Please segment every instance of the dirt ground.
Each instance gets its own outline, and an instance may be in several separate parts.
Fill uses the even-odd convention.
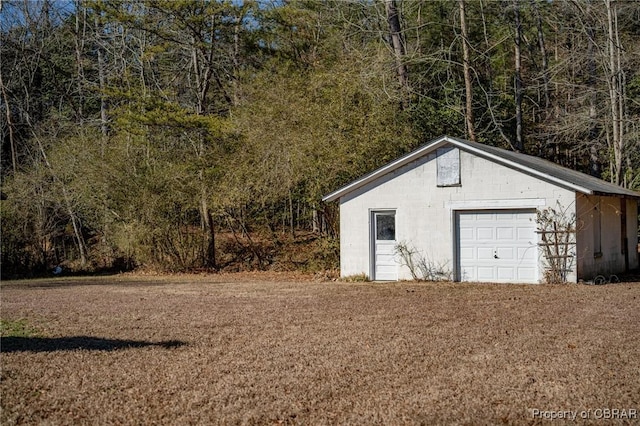
[[[245,274],[197,276],[121,276],[86,278],[68,278],[1,283],[1,318],[5,321],[25,320],[34,336],[1,338],[1,424],[303,424],[307,425],[436,424],[547,424],[551,418],[576,416],[576,423],[611,424],[640,424],[640,282],[594,286],[507,285],[432,283],[364,283],[318,282],[303,276]]]

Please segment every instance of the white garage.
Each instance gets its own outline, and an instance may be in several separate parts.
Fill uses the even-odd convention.
[[[463,281],[534,283],[538,281],[538,236],[536,232],[536,215],[534,210],[484,210],[482,211],[471,211],[457,212],[457,276]]]
[[[563,279],[574,282],[580,279],[590,279],[599,274],[607,276],[638,268],[638,193],[538,158],[474,142],[443,136],[327,195],[323,201],[340,201],[340,251],[341,273],[342,277],[364,274],[374,280],[402,280],[415,278],[415,266],[419,265],[433,276],[460,281],[515,283],[538,283],[548,276],[552,255],[544,251],[550,244],[542,241],[537,214],[554,210],[573,223],[572,239],[569,251],[561,256],[567,263],[562,265]],[[406,258],[406,252],[411,252],[411,263]],[[409,248],[401,254],[400,247]]]

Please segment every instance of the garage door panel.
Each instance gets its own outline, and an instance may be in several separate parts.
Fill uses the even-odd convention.
[[[535,232],[535,210],[509,210],[507,211],[486,211],[460,212],[456,215],[459,226],[458,257],[459,278],[463,280],[476,281],[511,282],[536,282],[538,278],[538,257],[537,242],[538,236]]]
[[[460,273],[461,275],[461,280],[464,281],[477,281],[477,280],[474,268],[462,268]]]
[[[517,259],[523,261],[532,261],[536,260],[537,250],[537,246],[533,246],[527,247],[518,247],[517,250]]]
[[[496,251],[496,254],[500,260],[514,260],[515,258],[514,254],[515,248],[511,247],[498,247]]]
[[[462,227],[461,226],[459,235],[461,240],[463,241],[468,240],[472,240],[474,239],[474,235],[473,228]]]
[[[474,257],[474,252],[473,248],[467,247],[465,248],[461,248],[460,253],[460,259],[465,260],[472,260],[476,257]]]
[[[492,259],[493,257],[493,249],[491,248],[490,248],[481,247],[477,248],[477,255],[476,259],[479,260],[485,260]]]
[[[533,240],[536,236],[535,231],[535,227],[519,227],[517,228],[516,229],[517,239],[520,241],[528,241]]]
[[[476,218],[475,215],[470,215],[463,217],[459,217],[459,223],[461,228],[463,228],[466,226],[471,226],[476,222]]]
[[[534,268],[524,268],[520,267],[522,268],[518,268],[517,273],[518,271],[517,279],[520,281],[526,282],[533,281],[536,279],[536,269]]]
[[[477,230],[476,234],[477,236],[477,240],[493,240],[494,238],[494,233],[495,229],[490,227],[478,227]]]
[[[516,268],[512,267],[498,267],[497,270],[497,275],[499,279],[504,280],[514,280],[515,278],[514,269]]]
[[[477,267],[477,280],[482,281],[491,281],[493,278],[495,274],[494,273],[494,268],[492,267]]]
[[[496,228],[496,239],[499,240],[512,240],[514,237],[514,231],[513,227],[500,227]]]

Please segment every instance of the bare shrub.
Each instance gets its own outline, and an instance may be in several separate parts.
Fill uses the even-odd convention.
[[[568,275],[573,269],[575,258],[575,253],[576,217],[575,213],[568,213],[568,208],[563,208],[558,201],[556,209],[549,207],[545,209],[537,211],[536,218],[536,222],[538,228],[536,232],[541,235],[541,241],[538,243],[543,256],[544,268],[544,281],[548,283],[566,283]]]
[[[403,266],[407,266],[414,280],[423,281],[450,281],[452,278],[452,272],[448,265],[447,261],[441,262],[437,262],[430,259],[415,248],[404,242],[400,242],[395,247],[396,253],[400,256]]]

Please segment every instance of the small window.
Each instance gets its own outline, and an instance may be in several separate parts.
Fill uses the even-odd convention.
[[[375,213],[376,227],[376,240],[395,240],[395,213]]]
[[[460,162],[459,149],[454,147],[438,148],[436,152],[437,174],[437,187],[458,186],[461,184],[460,173]]]

